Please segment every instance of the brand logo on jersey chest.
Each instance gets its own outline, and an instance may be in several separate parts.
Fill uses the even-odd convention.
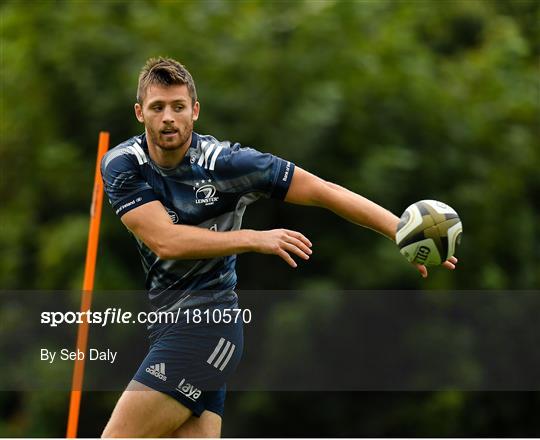
[[[202,204],[206,206],[212,205],[219,200],[219,196],[216,196],[217,191],[215,187],[211,182],[211,179],[207,180],[202,180],[196,183],[193,188],[195,192],[195,204]]]

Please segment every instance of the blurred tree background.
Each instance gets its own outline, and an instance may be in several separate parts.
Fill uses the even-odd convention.
[[[293,272],[276,257],[245,255],[239,258],[239,289],[304,289],[316,286],[337,289],[539,289],[540,285],[540,75],[540,2],[535,0],[355,1],[5,1],[0,7],[1,45],[0,192],[0,289],[77,289],[81,287],[98,131],[110,131],[112,146],[143,130],[132,115],[138,72],[148,57],[160,55],[177,58],[189,68],[197,84],[202,112],[195,130],[280,155],[323,177],[371,198],[399,215],[412,202],[429,197],[448,202],[461,214],[465,238],[459,251],[460,267],[455,273],[433,269],[428,280],[422,280],[399,255],[392,243],[325,212],[266,201],[249,209],[243,225],[254,228],[286,227],[304,232],[314,243],[315,253],[310,263]],[[232,393],[227,400],[224,436],[454,436],[497,435],[520,436],[539,434],[540,394],[442,391],[421,393]],[[0,393],[0,436],[64,436],[68,394],[51,392]],[[120,222],[105,203],[95,289],[141,289],[144,278],[137,254]],[[115,393],[87,393],[82,404],[81,435],[98,436],[119,394]],[[4,328],[0,338],[14,337]]]

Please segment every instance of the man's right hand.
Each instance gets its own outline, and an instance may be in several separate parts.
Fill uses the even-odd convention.
[[[285,229],[275,229],[266,231],[253,231],[254,242],[253,243],[253,251],[264,254],[273,254],[279,256],[288,263],[291,267],[296,268],[297,264],[291,256],[293,254],[307,261],[312,253],[312,244],[304,235],[298,232]]]

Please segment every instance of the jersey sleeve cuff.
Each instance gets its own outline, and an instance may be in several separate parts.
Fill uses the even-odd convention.
[[[113,206],[115,213],[120,217],[121,217],[128,212],[137,207],[158,199],[152,189],[147,189],[142,191],[137,192],[116,202]]]
[[[271,194],[271,198],[279,199],[280,200],[284,200],[285,198],[292,180],[293,172],[294,174],[295,165],[291,162],[284,160],[280,159],[279,172],[278,170],[276,181],[273,190]]]

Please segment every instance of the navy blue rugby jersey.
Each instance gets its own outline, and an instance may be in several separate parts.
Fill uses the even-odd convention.
[[[175,169],[163,169],[153,162],[149,155],[145,135],[135,136],[112,149],[102,158],[101,169],[105,191],[114,210],[119,217],[133,209],[151,201],[158,200],[164,205],[173,223],[196,226],[217,231],[228,231],[240,229],[246,206],[262,197],[284,199],[290,185],[294,169],[294,164],[267,153],[262,153],[251,148],[243,148],[239,143],[221,142],[211,136],[193,133],[191,145],[181,163]],[[208,259],[192,260],[161,260],[138,238],[134,235],[146,275],[146,287],[153,310],[167,311],[213,303],[225,302],[236,299],[234,289],[236,285],[235,255]]]

